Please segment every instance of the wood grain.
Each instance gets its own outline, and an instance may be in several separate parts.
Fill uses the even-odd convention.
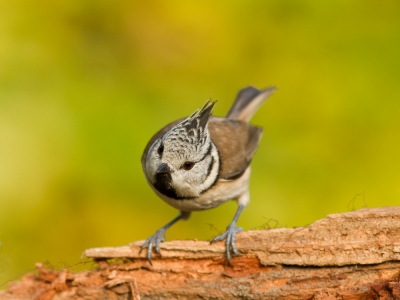
[[[232,259],[233,267],[229,267],[224,257],[224,243],[220,242],[212,245],[208,242],[191,240],[166,242],[161,244],[161,256],[154,254],[152,267],[147,261],[144,253],[138,254],[143,240],[124,247],[95,248],[86,250],[85,255],[96,260],[98,264],[97,269],[79,273],[50,271],[38,265],[38,275],[27,275],[20,282],[12,283],[7,291],[0,292],[0,299],[133,299],[226,299],[400,299],[400,284],[399,280],[400,260],[400,207],[383,207],[385,208],[363,209],[353,212],[329,215],[325,218],[305,227],[249,231],[238,234],[236,243],[243,255]],[[42,298],[11,298],[18,291],[23,291],[28,285],[31,290],[36,286],[41,292]]]

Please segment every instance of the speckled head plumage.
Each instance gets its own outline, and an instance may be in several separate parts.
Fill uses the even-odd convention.
[[[207,101],[203,108],[197,110],[189,117],[169,130],[161,139],[162,154],[167,160],[192,161],[199,161],[207,152],[210,142],[210,136],[207,125],[212,112],[212,110],[216,102]]]

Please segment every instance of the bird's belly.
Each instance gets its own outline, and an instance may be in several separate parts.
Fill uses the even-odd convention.
[[[159,192],[155,189],[157,195],[170,205],[179,210],[188,212],[190,211],[194,211],[210,209],[218,206],[229,200],[237,199],[240,195],[244,194],[248,190],[248,186],[250,174],[250,167],[248,167],[244,174],[239,178],[234,180],[226,181],[222,180],[218,180],[216,184],[211,188],[202,194],[198,197],[193,199],[178,200],[167,197]]]

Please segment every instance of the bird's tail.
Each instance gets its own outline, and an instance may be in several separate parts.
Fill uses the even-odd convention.
[[[257,89],[251,86],[249,86],[239,91],[234,103],[227,115],[227,119],[232,119],[244,121],[248,122],[259,108],[274,92],[277,88],[273,86],[260,90]]]

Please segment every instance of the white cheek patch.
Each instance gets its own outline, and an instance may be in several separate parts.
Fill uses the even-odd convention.
[[[212,148],[209,156],[208,156],[202,161],[195,165],[195,167],[191,170],[181,170],[177,171],[172,174],[172,185],[176,191],[180,196],[187,197],[197,197],[207,190],[213,186],[216,181],[218,177],[219,171],[219,156],[214,144],[212,144]]]

